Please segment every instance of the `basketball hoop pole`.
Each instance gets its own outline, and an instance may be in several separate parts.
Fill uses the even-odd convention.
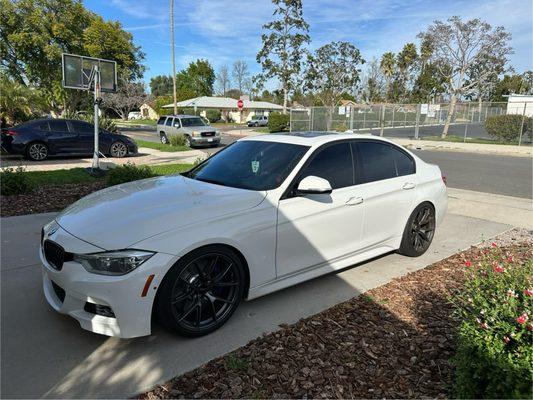
[[[99,159],[99,109],[100,85],[100,72],[98,66],[94,66],[94,122],[94,148],[92,166],[92,170],[100,170]]]

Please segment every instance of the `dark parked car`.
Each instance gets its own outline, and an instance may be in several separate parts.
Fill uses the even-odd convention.
[[[10,154],[20,154],[31,160],[38,161],[44,160],[50,155],[89,155],[93,153],[94,145],[94,125],[81,120],[55,119],[41,119],[29,121],[11,128],[3,129],[1,135],[1,144],[3,149]],[[133,140],[126,136],[100,129],[99,140],[99,149],[101,153],[119,158],[137,153],[137,145]]]

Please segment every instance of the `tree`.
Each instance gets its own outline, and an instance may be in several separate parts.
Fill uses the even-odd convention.
[[[41,94],[36,88],[27,86],[11,79],[4,74],[0,74],[0,118],[10,125],[18,123],[31,118],[44,110],[44,100]]]
[[[263,25],[263,29],[267,32],[262,34],[262,48],[258,53],[256,59],[261,65],[263,71],[261,75],[262,79],[277,78],[280,82],[283,93],[283,112],[286,113],[289,92],[297,86],[299,75],[301,71],[305,53],[303,46],[310,42],[308,32],[309,26],[303,17],[302,0],[271,0],[276,8],[273,15],[280,18]]]
[[[133,77],[141,76],[143,69],[141,63],[145,55],[133,44],[132,35],[123,30],[119,22],[106,22],[100,17],[84,8],[81,2],[72,0],[22,0],[16,1],[0,0],[2,15],[0,22],[0,65],[10,78],[24,85],[38,87],[49,103],[50,109],[57,113],[66,110],[72,110],[88,98],[88,92],[62,89],[61,55],[63,52],[96,57],[108,57],[116,59],[119,71]]]
[[[316,50],[314,54],[308,55],[307,66],[305,73],[306,88],[314,93],[324,106],[332,108],[338,104],[344,94],[348,92],[353,92],[360,79],[360,70],[358,66],[364,63],[359,50],[351,43],[339,41],[340,42],[332,42],[323,46]]]
[[[120,80],[116,93],[104,93],[102,96],[102,105],[116,112],[123,120],[127,120],[129,112],[140,107],[146,100],[147,96],[146,96],[143,84],[129,81],[124,78]]]
[[[386,100],[391,98],[391,85],[392,77],[395,72],[396,67],[396,63],[395,54],[391,52],[383,53],[380,63],[380,68],[382,73],[385,77],[386,84],[385,95]]]
[[[230,89],[226,92],[226,96],[230,98],[232,98],[237,100],[240,98],[241,92],[240,93],[239,89]]]
[[[474,99],[478,101],[478,114],[481,115],[482,109],[482,103],[484,99],[488,99],[498,80],[499,75],[505,72],[505,60],[497,59],[485,55],[479,59],[476,63],[472,64],[467,73],[468,77],[465,81],[465,85],[470,85],[471,82],[476,82],[474,86],[466,95],[469,99]]]
[[[398,74],[397,81],[397,92],[394,97],[403,101],[407,100],[408,91],[412,85],[412,71],[417,67],[418,55],[416,45],[413,43],[407,43],[399,53],[398,52],[397,59]]]
[[[507,101],[506,96],[513,94],[531,94],[533,87],[533,83],[531,78],[533,75],[533,71],[528,71],[522,74],[503,75],[503,78],[496,83],[492,95],[491,100],[493,101],[500,102]]]
[[[152,96],[156,97],[166,95],[173,94],[173,80],[171,76],[163,75],[159,75],[151,78],[150,83],[150,89]]]
[[[500,59],[504,65],[508,62],[507,56],[513,52],[508,43],[512,36],[502,27],[492,28],[489,24],[478,19],[474,19],[463,22],[459,16],[453,16],[445,23],[437,20],[424,31],[417,36],[430,44],[433,50],[431,59],[435,64],[439,75],[445,79],[447,91],[450,96],[450,106],[442,134],[443,139],[447,136],[448,130],[454,114],[457,99],[477,86],[482,79],[491,74],[492,70],[482,70],[478,76],[469,76],[472,67],[486,59]]]
[[[245,90],[250,88],[251,81],[250,80],[250,74],[248,68],[247,62],[241,60],[237,60],[233,65],[232,75],[235,83],[239,92],[241,96]]]
[[[361,85],[363,89],[361,95],[363,101],[370,102],[376,102],[381,101],[382,97],[383,87],[383,75],[381,72],[380,65],[377,59],[374,57],[368,64],[367,70],[362,79],[362,85]]]
[[[228,66],[224,65],[220,67],[219,72],[216,76],[216,80],[218,87],[218,91],[221,95],[225,97],[227,92],[230,88],[231,84],[229,71],[228,71]]]
[[[188,93],[193,97],[206,96],[211,96],[213,92],[213,87],[215,80],[215,71],[207,60],[198,59],[196,62],[191,62],[187,68],[187,69],[181,71],[177,74],[176,79],[177,92]]]

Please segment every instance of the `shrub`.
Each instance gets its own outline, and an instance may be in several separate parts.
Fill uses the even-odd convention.
[[[268,124],[269,132],[273,133],[274,132],[280,132],[288,129],[289,123],[289,115],[287,114],[275,113],[270,113],[268,119]]]
[[[173,146],[177,146],[178,147],[187,145],[186,144],[186,140],[185,135],[181,134],[177,134],[173,135],[170,135],[169,139],[169,143]]]
[[[138,166],[132,163],[127,163],[113,169],[108,172],[106,182],[108,186],[116,185],[122,183],[143,179],[148,178],[155,176],[155,175],[149,167],[145,165]]]
[[[0,194],[5,195],[15,195],[29,193],[34,189],[34,185],[29,176],[22,167],[15,168],[17,169],[9,168],[4,169],[0,173]]]
[[[206,111],[206,117],[210,123],[213,123],[219,121],[221,118],[221,112],[218,110],[217,110],[210,109]]]
[[[456,368],[455,391],[454,396],[460,398],[532,398],[533,352],[533,327],[531,309],[533,302],[533,259],[518,263],[510,254],[494,246],[477,260],[465,260],[465,265],[468,270],[465,286],[456,296],[454,300],[457,315],[461,322],[459,329],[457,351],[454,361]]]
[[[67,112],[62,115],[62,118],[69,119],[75,119],[87,122],[94,125],[94,119],[93,114],[76,112],[77,113]],[[100,116],[98,125],[100,129],[103,129],[113,133],[118,133],[118,128],[115,123],[112,119],[106,117]]]
[[[507,142],[518,141],[522,124],[523,115],[515,115],[510,114],[506,115],[496,115],[487,117],[485,124],[486,131],[490,136],[502,141]],[[532,138],[533,126],[533,118],[527,117],[524,120],[523,132],[522,139],[527,134]]]

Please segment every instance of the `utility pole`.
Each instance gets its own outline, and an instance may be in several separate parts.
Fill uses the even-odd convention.
[[[173,114],[176,115],[177,113],[177,107],[176,102],[177,104],[176,87],[176,78],[175,55],[174,32],[174,0],[170,0],[170,21],[171,41],[171,45],[172,67],[173,91]]]
[[[92,166],[92,170],[94,174],[100,169],[99,156],[99,114],[100,92],[101,89],[100,84],[100,73],[99,68],[97,65],[93,67],[94,91],[94,102],[93,106],[94,118],[94,148]]]

